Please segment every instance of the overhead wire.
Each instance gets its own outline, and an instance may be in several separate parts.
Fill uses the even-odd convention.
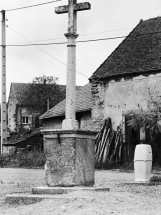
[[[56,44],[58,45],[63,44],[67,44],[67,41],[61,42],[53,42],[51,41],[62,39],[60,40],[65,39],[65,37],[61,37],[63,38],[56,38],[50,39],[38,40],[32,41],[33,44],[38,45],[56,45]],[[15,46],[13,45],[22,46],[26,46],[30,45],[31,47],[31,44],[23,44],[19,43],[15,43],[13,44],[9,44],[6,46]],[[36,42],[42,42],[40,41],[44,42],[46,41],[50,41],[52,42],[44,43],[33,43]],[[76,41],[76,43],[84,42],[85,40],[81,40],[82,41]],[[103,38],[101,39],[98,40],[111,39],[113,38],[111,38]],[[120,37],[122,36],[118,37],[116,37],[116,39],[119,38],[118,39],[123,37],[123,38],[127,37],[125,36]],[[91,41],[95,41],[94,39],[92,40],[91,38],[90,40],[86,40],[87,41],[87,42],[91,40]]]
[[[36,40],[32,41],[33,44],[34,46],[34,44],[37,45],[56,45],[67,44],[67,41],[60,42],[51,42],[53,41],[60,39],[66,39],[64,38],[56,38],[52,39],[38,40]],[[116,37],[100,38],[96,38],[96,40],[94,36],[93,38],[86,40],[82,40],[76,41],[76,43],[91,42],[102,40],[119,39],[127,37],[128,36],[118,36]],[[32,44],[30,44],[26,43],[28,44],[17,43],[14,43],[6,45],[7,46],[31,46]],[[43,41],[42,42],[48,41],[52,41],[47,43],[38,43],[39,42]],[[36,41],[37,43],[35,43]]]
[[[12,22],[10,23],[17,27],[24,30],[30,34],[35,35],[33,36],[37,37],[39,36],[30,31],[26,28],[21,27],[21,26],[16,23],[9,20],[6,20],[10,22],[8,23]],[[37,42],[46,41],[50,41],[59,39],[63,39],[66,37],[61,37],[63,38],[56,38],[50,39],[40,40],[36,40],[32,41],[34,40],[31,41],[32,43]],[[117,31],[116,28],[115,30],[107,31],[110,32]],[[123,29],[118,29],[118,31],[122,30],[126,29],[125,28]],[[93,67],[93,65],[88,62],[85,63],[92,65]],[[14,43],[14,45],[19,44],[21,43]],[[93,33],[95,34],[99,33],[97,32]],[[51,45],[50,47],[53,49],[53,48]],[[60,52],[61,52],[60,48],[59,51]],[[93,34],[92,32],[91,35]],[[54,49],[55,51],[55,46]],[[106,32],[105,30],[104,32]],[[81,36],[80,34],[79,36]],[[85,36],[84,34],[83,36]],[[62,53],[64,53],[63,51]]]
[[[21,35],[10,27],[9,28],[18,34],[30,43],[31,44],[19,44],[15,45],[13,44],[5,45],[8,46],[35,46],[42,51],[51,57],[58,61],[64,65],[67,65],[65,64],[61,61],[51,55],[39,47],[37,46],[46,45],[54,45],[59,44],[57,45],[63,44],[67,44],[67,42],[51,43],[33,43],[27,39],[23,36]],[[94,39],[76,41],[76,43],[95,42],[98,41],[110,40],[117,39],[122,39],[127,37],[127,36],[119,36],[117,37],[102,38]],[[11,11],[23,9],[39,6],[52,3],[60,1],[63,1],[61,0],[56,0],[48,2],[32,5],[23,7],[15,8],[7,10],[5,11]],[[88,77],[83,74],[79,72],[77,72],[86,77]],[[105,32],[103,32],[99,32],[97,33],[94,34],[103,33]],[[141,36],[146,34],[142,34],[141,35],[137,35],[137,36]],[[84,36],[89,35],[91,34],[87,34],[85,35],[81,35]],[[160,32],[156,32],[154,33],[158,33]],[[129,37],[131,36],[128,36],[128,38]],[[113,31],[115,31],[114,29]],[[148,34],[150,34],[149,32]],[[1,44],[0,46],[2,46]]]
[[[18,10],[29,8],[33,7],[40,6],[47,4],[54,3],[54,2],[63,1],[61,0],[56,0],[52,1],[44,3],[37,4],[33,5],[27,6],[16,8],[5,10],[6,12]]]
[[[15,46],[17,47],[28,46],[35,46],[40,45],[38,46],[53,45],[60,45],[67,44],[67,42],[59,42],[53,43],[55,42],[52,42],[48,43],[37,43],[23,44],[19,44],[13,45],[15,44],[11,44],[5,45],[9,47]],[[126,36],[121,36],[119,37],[104,38],[90,40],[76,41],[76,43],[80,43],[91,42],[95,42],[99,41],[108,40],[119,39],[126,38]]]
[[[154,32],[141,34],[130,36],[131,35],[121,36],[114,37],[102,38],[93,39],[85,40],[79,40],[75,42],[77,43],[81,43],[92,42],[103,41],[107,40],[122,39],[128,37],[128,38],[133,37],[135,37],[133,38],[143,36],[150,35],[160,33],[161,33],[161,31],[156,31],[158,32]],[[60,45],[67,44],[67,42],[57,42],[53,43],[55,42],[43,43],[34,43],[30,42],[30,44],[19,44],[13,45],[15,44],[11,44],[5,45],[9,47],[10,46],[20,46],[18,47],[25,46],[31,46],[35,45],[35,46],[39,45],[39,46],[43,45],[41,46],[50,45]],[[10,28],[14,31],[11,27],[7,26]]]
[[[51,43],[33,43],[17,32],[11,28],[12,27],[6,26],[8,27],[20,36],[29,42],[31,44],[21,44],[13,45],[15,44],[7,45],[5,46],[34,46],[36,47],[43,52],[49,56],[53,58],[62,64],[66,66],[67,66],[66,64],[54,57],[50,54],[39,47],[37,46],[44,45],[54,45],[67,44],[67,42]],[[122,39],[128,37],[135,37],[147,35],[147,34],[139,34],[141,35],[133,36],[121,36],[115,37],[103,38],[93,39],[78,41],[75,42],[77,43],[94,42],[101,41],[117,39]],[[5,10],[7,12],[18,10],[30,8],[38,6],[42,6],[43,5],[58,2],[63,0],[55,0],[53,1],[47,2],[33,5],[22,7],[16,8]],[[116,30],[100,32],[92,33],[95,34],[104,33],[109,32],[121,30],[125,30],[123,29],[118,29]],[[90,78],[85,75],[77,71],[76,72],[82,75],[87,78]],[[152,34],[161,33],[161,32],[151,32],[153,33],[148,33],[148,34]],[[93,35],[91,34],[86,34],[82,35],[79,36],[82,36]],[[47,40],[42,40],[45,41],[52,40],[54,39],[49,39]],[[59,39],[63,39],[61,38],[56,38]],[[126,28],[124,29],[128,29],[130,28]],[[2,46],[1,44],[0,46]]]
[[[8,25],[9,28],[20,36],[26,40],[32,44],[30,45],[33,45],[43,52],[57,61],[66,66],[68,66],[66,64],[61,61],[50,54],[42,49],[36,45],[33,44],[33,43],[23,36],[10,27]],[[77,71],[76,72],[87,78],[90,78],[88,77],[82,73]]]
[[[35,37],[38,37],[39,35],[34,33],[26,28],[25,26],[24,28],[24,25],[26,26],[26,24],[27,23],[23,24],[23,27],[18,24],[20,23],[16,23],[12,21],[7,18],[6,20],[8,24],[8,21],[10,26],[10,24],[13,25],[15,27],[16,27],[22,30],[27,32],[31,35]]]
[[[79,36],[84,36],[97,34],[110,32],[121,31],[122,30],[131,29],[133,27],[127,27],[129,28],[116,29],[105,31],[92,33],[90,34],[85,34]]]
[[[67,66],[66,64],[61,61],[50,54],[39,47],[37,46],[40,45],[47,45],[62,44],[67,44],[67,42],[55,43],[47,43],[41,44],[43,43],[37,44],[35,44],[30,41],[23,36],[13,29],[11,27],[7,26],[9,28],[23,38],[29,42],[30,44],[13,45],[5,45],[8,46],[33,46],[37,47],[37,48],[49,56],[53,58],[57,61],[66,66]],[[144,34],[140,34],[133,36],[128,36],[130,35],[126,36],[117,37],[105,38],[101,38],[93,40],[89,40],[77,41],[77,43],[89,42],[100,41],[108,40],[113,39],[120,39],[128,37],[137,37],[147,35],[161,33],[161,31],[156,31],[158,32],[153,32]],[[90,78],[88,77],[82,73],[81,73],[77,71],[76,72],[87,78]],[[2,46],[1,44],[0,46]]]
[[[127,27],[129,28],[115,29],[107,31],[97,32],[96,32],[88,34],[82,34],[84,35],[80,34],[79,37],[82,37],[92,35],[103,33],[107,33],[108,31],[108,33],[112,32],[121,31],[126,29],[130,29],[133,27]],[[60,40],[64,39],[64,37],[59,38],[61,37],[57,38],[50,39],[36,40],[31,42],[35,43],[33,42],[49,41]],[[16,25],[20,28],[24,29],[24,30],[29,32],[30,33],[31,33],[37,37],[37,35],[25,28],[20,26],[20,25],[17,24],[12,21],[8,20],[6,20],[14,24],[15,25]],[[17,44],[19,44],[18,42]]]
[[[41,44],[43,43],[37,44],[35,44],[30,41],[26,38],[20,34],[12,28],[8,26],[7,27],[9,28],[17,34],[29,42],[30,44],[13,45],[5,45],[8,46],[17,46],[15,47],[20,46],[34,46],[36,47],[43,52],[57,61],[66,66],[67,66],[66,64],[61,61],[50,54],[39,47],[37,46],[43,45],[47,45],[62,44],[67,44],[67,42],[55,43],[47,43]],[[77,43],[89,42],[100,41],[114,39],[121,39],[127,37],[127,36],[123,36],[119,37],[115,37],[107,38],[102,38],[93,40],[89,40],[77,41]],[[159,32],[153,32],[144,34],[140,34],[133,36],[128,36],[129,37],[136,37],[152,34],[161,33],[161,31],[157,31]],[[77,71],[76,72],[82,75],[87,78],[90,78],[88,77],[82,73],[81,73]],[[0,46],[2,46],[1,44]]]

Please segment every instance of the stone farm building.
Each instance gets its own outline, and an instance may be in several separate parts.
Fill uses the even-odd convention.
[[[24,101],[24,97],[28,94],[31,88],[30,87],[31,84],[27,83],[11,83],[10,92],[8,102],[8,127],[12,133],[17,133],[21,131],[24,127],[27,128],[35,128],[37,122],[36,121],[39,117],[39,110],[36,109],[32,102],[33,101]],[[64,85],[57,85],[59,90],[56,94],[57,96],[54,97],[56,101],[55,102],[57,103],[61,101],[58,97],[59,97],[59,93],[61,93],[61,98],[63,99],[65,98],[66,86]],[[55,87],[55,85],[52,86]]]
[[[98,68],[93,74],[90,79],[90,83],[82,88],[77,92],[76,117],[78,119],[81,129],[93,130],[94,131],[99,131],[104,119],[110,117],[112,121],[112,126],[115,131],[117,130],[117,126],[122,125],[123,137],[124,144],[125,158],[133,158],[135,146],[140,140],[140,131],[135,131],[127,127],[126,116],[130,110],[135,110],[141,108],[146,109],[151,96],[158,97],[161,95],[161,32],[161,17],[155,18],[140,22],[133,30],[114,51]],[[65,101],[63,101],[40,117],[43,119],[45,129],[46,128],[52,127],[55,128],[61,128],[61,124],[65,113]],[[144,138],[148,138],[148,136]]]

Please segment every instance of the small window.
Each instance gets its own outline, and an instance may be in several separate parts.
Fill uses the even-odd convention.
[[[22,117],[22,123],[24,124],[28,124],[28,121],[29,117]]]

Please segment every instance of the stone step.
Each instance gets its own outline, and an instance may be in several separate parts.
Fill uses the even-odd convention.
[[[6,197],[5,201],[8,203],[20,203],[29,204],[33,203],[38,202],[44,199],[88,199],[92,200],[97,198],[97,195],[94,195],[93,191],[97,192],[101,191],[102,192],[110,191],[110,189],[106,187],[34,187],[36,188],[32,188],[32,194],[26,193],[20,193],[10,194],[6,195]]]
[[[52,194],[50,195],[57,194],[65,194],[76,191],[110,191],[110,188],[104,187],[34,187],[36,188],[32,188],[32,194]]]
[[[54,195],[48,195],[32,194],[28,194],[24,193],[26,194],[20,193],[22,194],[10,194],[6,195],[5,202],[10,203],[10,204],[13,203],[20,203],[29,204],[33,203],[38,202],[44,199],[70,199],[68,200],[73,199],[90,199],[92,200],[97,198],[95,197],[83,196],[77,195],[79,196],[70,196]]]

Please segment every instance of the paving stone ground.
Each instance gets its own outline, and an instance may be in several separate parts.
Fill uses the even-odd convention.
[[[86,215],[106,215],[110,214],[129,215],[161,215],[161,185],[155,186],[147,186],[130,184],[129,182],[134,182],[134,173],[125,173],[117,171],[96,171],[95,176],[95,186],[109,187],[111,192],[94,192],[90,191],[86,192],[81,191],[68,194],[71,197],[75,197],[76,198],[63,199],[49,199],[43,200],[39,202],[22,202],[11,204],[5,202],[5,195],[12,193],[30,193],[32,188],[38,186],[45,186],[45,177],[44,170],[22,169],[14,169],[0,168],[0,215],[43,215]],[[76,197],[86,196],[91,197],[85,199]]]

